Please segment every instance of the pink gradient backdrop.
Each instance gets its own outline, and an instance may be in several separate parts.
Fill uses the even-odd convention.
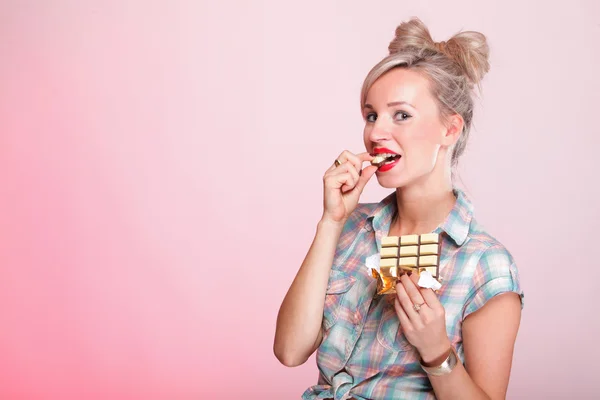
[[[600,9],[597,0],[575,1],[560,7],[541,1],[321,2],[64,1],[5,1],[0,4],[0,372],[0,399],[294,399],[318,378],[314,358],[292,370],[279,365],[271,351],[275,320],[280,302],[311,242],[321,210],[321,175],[341,150],[363,151],[358,96],[363,76],[383,55],[397,23],[415,14],[429,24],[435,39],[443,40],[460,28],[479,30],[489,36],[492,68],[484,83],[484,96],[476,111],[476,129],[461,168],[462,179],[475,201],[478,218],[510,248],[519,264],[527,302],[517,343],[509,399],[588,398],[598,390],[598,261],[590,257],[599,220],[598,130]],[[362,201],[376,201],[388,193],[371,180]]]

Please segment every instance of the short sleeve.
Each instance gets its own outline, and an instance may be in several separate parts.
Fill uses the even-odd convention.
[[[480,258],[473,277],[473,289],[468,297],[463,310],[463,319],[472,313],[478,310],[486,304],[492,298],[502,293],[513,292],[519,294],[522,309],[524,305],[524,293],[521,287],[518,270],[516,265],[510,253],[502,245],[497,245],[489,248],[484,252]]]

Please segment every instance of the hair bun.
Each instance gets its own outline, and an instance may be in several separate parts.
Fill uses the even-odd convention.
[[[419,18],[413,18],[408,21],[402,23],[395,29],[395,37],[389,44],[388,48],[390,55],[393,54],[410,49],[418,50],[427,49],[432,49],[435,47],[435,43],[432,38],[427,27],[425,25]]]
[[[489,47],[485,36],[479,32],[469,31],[461,32],[455,35],[441,46],[438,46],[444,48],[443,52],[453,59],[461,68],[469,80],[474,84],[478,84],[483,78],[490,68],[489,61]]]
[[[401,23],[395,30],[395,37],[390,43],[388,47],[390,55],[400,52],[409,51],[413,51],[421,55],[428,50],[435,53],[442,53],[454,61],[459,66],[466,77],[472,84],[478,84],[489,70],[489,49],[486,38],[482,33],[471,31],[461,32],[454,35],[447,41],[435,42],[425,24],[419,18],[411,18],[409,21]]]

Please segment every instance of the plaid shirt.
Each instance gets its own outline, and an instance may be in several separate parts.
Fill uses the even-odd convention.
[[[419,354],[403,335],[390,295],[376,296],[376,280],[365,265],[365,258],[380,252],[382,237],[387,236],[392,218],[397,209],[395,191],[380,202],[359,204],[346,223],[337,246],[324,302],[323,328],[325,337],[317,352],[319,375],[318,384],[307,389],[301,399],[342,399],[355,398],[359,400],[374,399],[436,399],[429,380],[419,363]],[[438,296],[445,309],[447,334],[463,363],[462,323],[465,317],[482,307],[489,299],[503,292],[516,292],[523,298],[516,265],[510,253],[500,242],[485,232],[473,217],[473,206],[462,190],[454,189],[457,200],[453,209],[443,223],[432,232],[442,233],[442,252],[440,260],[440,276],[443,284]]]

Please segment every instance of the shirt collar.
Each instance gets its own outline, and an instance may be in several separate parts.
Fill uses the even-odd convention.
[[[445,232],[459,247],[464,244],[468,237],[470,225],[473,217],[474,206],[466,194],[461,190],[455,187],[453,190],[457,200],[453,208],[445,219],[434,231],[437,233]],[[391,221],[397,209],[396,194],[396,190],[377,203],[367,217],[367,224],[371,224],[375,231],[382,231],[389,232]]]

